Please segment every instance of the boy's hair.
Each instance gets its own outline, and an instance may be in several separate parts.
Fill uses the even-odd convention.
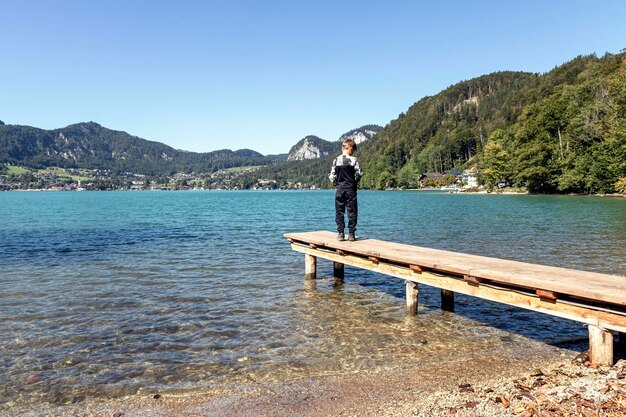
[[[346,138],[348,139],[344,139],[342,143],[342,147],[346,145],[353,149],[354,152],[358,151],[357,150],[357,145],[355,141],[351,138]]]

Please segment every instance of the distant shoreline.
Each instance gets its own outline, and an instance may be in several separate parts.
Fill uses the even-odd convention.
[[[620,194],[616,193],[608,194],[537,194],[526,191],[521,192],[509,191],[500,191],[490,192],[485,190],[473,191],[463,191],[443,190],[436,188],[422,188],[392,189],[376,190],[363,189],[358,191],[401,191],[424,192],[438,192],[452,194],[477,195],[519,195],[542,196],[561,196],[584,197],[621,198],[626,198],[626,194]],[[146,192],[179,191],[183,192],[188,191],[277,191],[331,191],[335,189],[324,189],[318,188],[316,189],[288,189],[260,190],[244,189],[240,190],[224,189],[153,189],[141,190],[137,189],[119,190],[70,190],[48,189],[22,189],[0,190],[0,192]]]
[[[547,194],[531,193],[527,191],[520,192],[512,191],[494,191],[490,192],[486,190],[472,191],[464,191],[442,190],[438,188],[409,188],[405,189],[386,189],[380,191],[404,191],[427,192],[439,192],[451,194],[478,195],[519,195],[542,196],[568,196],[577,197],[575,196],[584,197],[603,197],[622,198],[626,198],[626,194],[620,194],[616,193],[608,194],[575,194],[571,193],[565,194]]]
[[[582,197],[626,198],[626,194],[617,194],[619,193],[608,194],[536,194],[525,191],[493,191],[481,190],[477,191],[447,190],[442,190],[438,188],[407,188],[403,189],[397,188],[389,188],[382,190],[376,190],[362,189],[358,191],[406,191],[429,192],[436,192],[452,194],[461,194],[470,195],[474,194],[483,195],[519,195],[542,196],[559,196]],[[333,191],[333,188],[299,189],[252,190],[250,189],[237,190],[225,189],[216,189],[194,188],[184,190],[178,189],[159,189],[139,190],[135,189],[129,190],[62,190],[46,188],[30,189],[0,190],[0,192],[112,192],[163,191],[325,191]]]

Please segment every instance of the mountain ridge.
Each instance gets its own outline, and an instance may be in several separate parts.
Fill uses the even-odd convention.
[[[373,138],[376,133],[383,129],[380,125],[369,124],[348,131],[340,136],[338,140],[334,141],[328,141],[320,138],[314,135],[309,135],[297,142],[289,151],[287,161],[298,161],[322,158],[330,154],[339,153],[341,150],[341,144],[345,139],[350,138],[354,140],[357,144],[361,143]]]
[[[48,130],[29,126],[0,124],[0,163],[30,166],[36,168],[51,166],[78,168],[108,169],[118,171],[135,171],[139,173],[154,175],[166,173],[199,171],[212,172],[216,170],[235,166],[264,165],[282,159],[281,155],[265,156],[251,149],[228,150],[224,149],[203,153],[190,152],[177,150],[165,144],[140,138],[121,131],[106,128],[95,122],[91,121],[72,124],[62,128]]]

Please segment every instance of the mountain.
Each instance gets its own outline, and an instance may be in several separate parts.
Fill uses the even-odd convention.
[[[490,132],[514,122],[521,112],[523,108],[518,97],[518,92],[534,84],[540,76],[531,73],[506,71],[493,73],[458,83],[431,97],[427,96],[418,101],[396,119],[392,121],[378,134],[375,142],[364,144],[360,152],[361,165],[369,168],[362,182],[373,188],[381,188],[401,186],[415,186],[421,173],[428,172],[442,172],[462,165],[477,154]]]
[[[344,140],[350,138],[354,140],[357,145],[367,140],[372,139],[375,134],[379,132],[383,129],[381,126],[375,125],[366,125],[359,128],[350,131],[343,134],[339,139],[340,144]]]
[[[297,161],[320,158],[330,154],[331,153],[335,153],[337,149],[337,142],[330,142],[313,135],[309,135],[297,142],[289,151],[287,159],[289,161]]]
[[[366,125],[347,132],[340,136],[338,141],[330,142],[313,135],[307,136],[295,144],[289,151],[287,161],[298,161],[321,158],[331,154],[340,153],[341,149],[341,144],[345,139],[352,138],[358,144],[372,138],[378,132],[383,128],[376,125]]]
[[[626,54],[613,54],[580,56],[544,74],[517,72],[498,72],[456,84],[432,97],[424,97],[390,123],[371,141],[364,144],[359,153],[365,172],[361,185],[375,188],[416,186],[419,174],[425,172],[444,172],[453,168],[479,168],[483,182],[489,187],[501,181],[526,185],[529,191],[539,193],[609,193],[626,189]]]
[[[233,151],[227,149],[206,153],[180,151],[161,143],[145,140],[121,131],[110,130],[94,122],[74,124],[61,129],[47,130],[26,126],[0,124],[0,162],[37,168],[52,166],[109,170],[116,172],[131,172],[150,175],[171,174],[177,172],[212,172],[220,169],[239,166],[264,165],[284,158],[279,156],[273,157],[266,157],[259,153],[248,149]]]

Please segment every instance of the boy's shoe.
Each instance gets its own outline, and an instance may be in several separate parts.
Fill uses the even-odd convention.
[[[338,233],[337,238],[338,241],[345,241],[345,237],[344,233]]]
[[[356,240],[355,235],[354,233],[349,233],[348,237],[348,241],[354,241]]]

